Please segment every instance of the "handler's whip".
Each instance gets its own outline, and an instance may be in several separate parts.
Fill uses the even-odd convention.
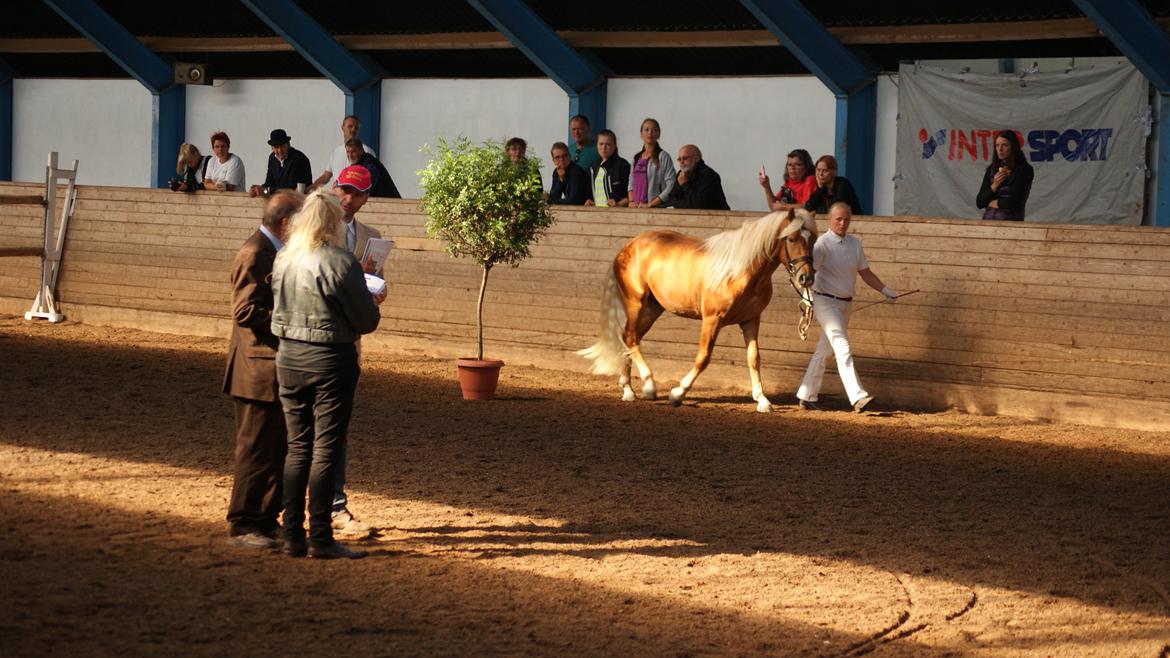
[[[886,303],[912,294],[920,292],[920,288],[897,295],[892,299],[883,298],[882,300],[870,303],[859,307],[853,310],[853,313],[855,313],[875,305]]]

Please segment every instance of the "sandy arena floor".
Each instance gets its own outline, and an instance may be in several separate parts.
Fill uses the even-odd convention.
[[[680,410],[661,402],[620,403],[613,381],[509,365],[497,401],[467,404],[459,398],[453,364],[422,358],[367,355],[350,442],[351,507],[381,531],[365,561],[319,562],[229,548],[224,541],[232,441],[231,406],[219,390],[226,342],[70,324],[51,326],[0,316],[0,487],[0,656],[78,655],[691,656],[1170,656],[1170,435],[948,414],[805,412],[788,406],[770,415],[756,414],[745,394],[701,392]]]

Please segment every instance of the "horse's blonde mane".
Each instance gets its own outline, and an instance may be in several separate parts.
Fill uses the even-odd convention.
[[[708,287],[714,287],[745,272],[759,259],[770,255],[775,245],[781,226],[788,215],[788,211],[776,211],[758,219],[745,221],[741,227],[714,235],[704,241],[703,246],[709,257],[706,279]],[[802,228],[809,230],[815,236],[817,232],[812,213],[802,208],[794,210],[794,219],[784,231],[784,237]]]

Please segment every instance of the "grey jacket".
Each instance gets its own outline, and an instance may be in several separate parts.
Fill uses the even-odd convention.
[[[355,257],[342,248],[324,247],[291,260],[278,258],[272,276],[274,303],[271,326],[273,334],[278,337],[313,343],[352,343],[361,335],[376,330],[380,320],[379,310],[366,286],[362,269]]]
[[[654,160],[649,160],[647,170],[648,187],[647,202],[652,201],[655,197],[659,197],[665,203],[675,185],[677,173],[671,157],[664,149],[659,155],[659,159],[662,164],[661,168]],[[631,160],[631,173],[629,187],[629,194],[633,192],[633,182],[632,169],[637,157],[640,156],[641,150],[634,155],[635,160]]]

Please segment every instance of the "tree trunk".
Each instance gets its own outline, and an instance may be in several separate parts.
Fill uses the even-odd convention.
[[[478,346],[478,359],[483,360],[483,304],[488,276],[491,268],[491,264],[484,264],[483,268],[483,272],[477,305],[477,324]]]

